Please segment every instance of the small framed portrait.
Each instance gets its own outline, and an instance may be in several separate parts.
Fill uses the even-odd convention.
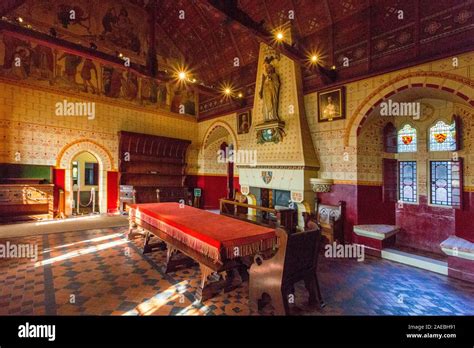
[[[340,87],[338,88],[318,93],[318,121],[322,122],[345,119],[345,87]]]
[[[238,134],[245,134],[249,132],[251,125],[251,113],[249,109],[248,111],[241,113],[237,115],[237,130]]]

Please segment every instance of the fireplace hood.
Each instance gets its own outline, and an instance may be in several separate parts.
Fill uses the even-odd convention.
[[[317,177],[319,165],[306,117],[303,98],[303,89],[301,69],[297,63],[277,52],[261,42],[260,46],[255,98],[254,102],[252,127],[244,142],[245,150],[256,151],[256,162],[251,165],[243,164],[237,164],[242,192],[245,194],[249,187],[255,187],[291,191],[291,201],[306,206],[306,211],[314,206],[314,195],[310,183],[310,178]],[[283,135],[278,142],[259,142],[259,130],[264,129],[268,123],[270,128],[275,122],[265,122],[263,107],[263,102],[259,94],[262,85],[264,70],[264,65],[269,59],[279,77],[280,85],[278,111],[280,125],[284,124]]]

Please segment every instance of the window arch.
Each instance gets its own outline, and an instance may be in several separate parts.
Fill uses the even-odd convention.
[[[441,120],[435,122],[433,126],[429,128],[428,139],[429,151],[457,151],[457,141],[456,120],[449,124]]]
[[[398,152],[417,152],[417,130],[409,124],[405,124],[398,132],[397,139],[397,148]]]

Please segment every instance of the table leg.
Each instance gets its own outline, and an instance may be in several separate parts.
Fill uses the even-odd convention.
[[[131,240],[134,235],[137,234],[136,228],[137,230],[137,225],[134,221],[130,219],[129,222],[128,239]]]
[[[227,271],[226,272],[226,276],[227,274],[225,285],[224,292],[229,292],[241,286],[244,280],[240,272],[240,267],[242,266],[240,266]]]
[[[211,298],[221,292],[224,286],[226,276],[222,275],[220,276],[221,280],[213,282],[209,282],[208,278],[216,272],[203,264],[200,264],[201,276],[201,280],[200,284],[197,289],[196,294],[196,300],[200,302],[204,301]]]
[[[152,251],[152,248],[150,244],[149,244],[151,237],[151,233],[147,231],[145,233],[145,237],[143,249],[143,254],[144,254],[148,253]]]
[[[179,250],[167,243],[166,244],[167,252],[167,256],[165,273],[175,272],[179,267],[190,268],[195,264],[195,261],[192,259],[179,252]]]

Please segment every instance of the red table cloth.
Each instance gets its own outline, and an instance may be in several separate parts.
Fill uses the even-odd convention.
[[[276,247],[277,241],[275,230],[206,211],[177,203],[148,203],[130,205],[130,216],[145,222],[171,236],[186,245],[218,262],[224,259],[232,259],[237,257],[253,255],[259,252]]]

